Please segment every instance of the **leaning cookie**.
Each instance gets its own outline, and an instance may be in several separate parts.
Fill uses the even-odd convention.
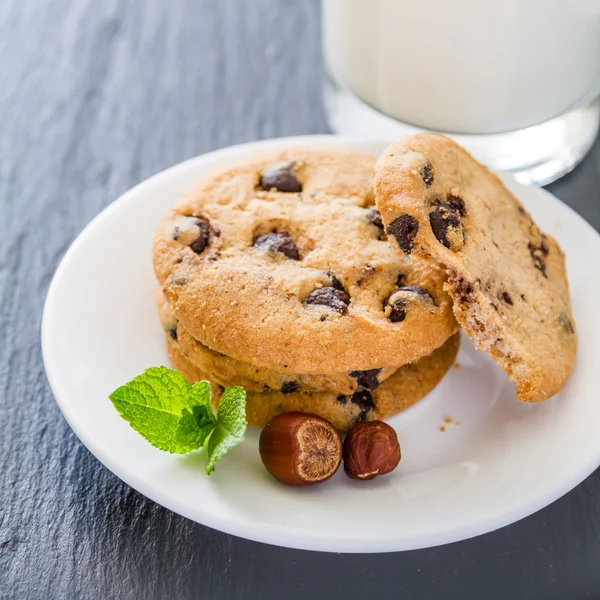
[[[414,361],[432,352],[457,330],[449,296],[443,291],[444,272],[421,261],[396,257],[386,240],[379,214],[374,209],[373,186],[374,158],[345,149],[306,149],[296,148],[253,159],[203,178],[164,218],[155,237],[153,260],[157,278],[178,320],[193,337],[214,350],[238,360],[284,373],[313,374],[336,374],[378,368]]]
[[[577,348],[577,337],[572,313],[563,253],[555,240],[541,231],[521,204],[497,177],[476,161],[462,148],[444,136],[421,133],[391,145],[378,160],[375,186],[376,198],[390,241],[401,256],[411,255],[448,270],[448,279],[444,287],[452,297],[455,316],[478,348],[487,352],[509,375],[516,384],[518,399],[525,401],[545,400],[561,390],[572,368]]]
[[[249,425],[262,428],[272,418],[282,412],[297,411],[314,413],[330,421],[341,431],[345,431],[357,422],[366,420],[385,419],[415,404],[437,386],[455,361],[460,342],[460,334],[455,334],[446,343],[429,355],[412,364],[400,368],[374,391],[360,389],[348,396],[327,392],[303,393],[297,392],[286,394],[279,392],[248,392],[247,397],[247,417]],[[190,362],[183,354],[176,340],[167,335],[165,339],[168,355],[172,365],[183,374],[190,383],[209,378],[206,374]],[[213,398],[217,400],[222,388],[213,386]]]
[[[355,369],[347,373],[320,375],[281,373],[265,367],[260,367],[234,359],[212,350],[191,336],[178,321],[170,308],[162,291],[158,288],[156,297],[159,319],[165,333],[178,342],[179,347],[190,362],[206,374],[213,381],[223,386],[240,385],[249,391],[261,391],[274,390],[287,394],[298,391],[328,391],[346,395],[354,393],[359,386],[372,390],[377,387],[398,369],[402,365],[360,371]]]

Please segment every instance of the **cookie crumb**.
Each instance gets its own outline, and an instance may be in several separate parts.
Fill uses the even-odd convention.
[[[444,432],[446,431],[446,427],[444,426],[442,426],[439,428],[440,432]]]
[[[461,366],[458,362],[454,364],[454,368],[455,370],[459,370],[461,367]]]

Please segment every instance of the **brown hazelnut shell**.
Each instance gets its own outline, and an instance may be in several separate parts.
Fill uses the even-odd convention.
[[[310,485],[322,482],[333,476],[340,466],[342,458],[342,440],[336,428],[328,421],[314,414],[297,412],[288,412],[275,416],[262,430],[259,442],[259,452],[264,465],[269,473],[281,482],[291,485]]]
[[[384,421],[365,421],[357,424],[349,430],[344,443],[343,450],[344,470],[348,476],[354,479],[368,480],[392,472],[398,465],[401,458],[401,449],[395,430]]]

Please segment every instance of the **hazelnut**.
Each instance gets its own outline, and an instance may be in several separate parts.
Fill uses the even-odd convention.
[[[395,430],[383,421],[369,421],[359,423],[349,430],[343,445],[344,470],[348,476],[354,479],[372,479],[379,475],[390,473],[398,466],[401,456],[400,445]]]
[[[286,412],[278,415],[269,421],[261,433],[259,443],[259,450],[262,461],[269,473],[281,482],[291,485],[309,485],[324,481],[332,477],[339,468],[342,458],[342,443],[340,435],[334,426],[326,420],[313,414],[297,412]]]

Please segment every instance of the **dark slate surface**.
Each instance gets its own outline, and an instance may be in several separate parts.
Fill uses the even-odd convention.
[[[131,490],[97,462],[69,430],[51,396],[40,359],[39,328],[44,297],[56,264],[74,237],[100,210],[135,183],[182,160],[222,146],[266,137],[327,131],[320,95],[319,11],[317,0],[179,0],[172,2],[133,0],[2,0],[0,8],[0,595],[1,599],[234,598],[487,598],[600,598],[600,477],[598,472],[557,503],[526,520],[480,538],[435,549],[387,555],[328,555],[270,547],[227,536],[176,516]],[[550,188],[598,228],[600,224],[600,148],[599,144],[576,172]],[[369,506],[357,507],[357,518],[368,519]]]

